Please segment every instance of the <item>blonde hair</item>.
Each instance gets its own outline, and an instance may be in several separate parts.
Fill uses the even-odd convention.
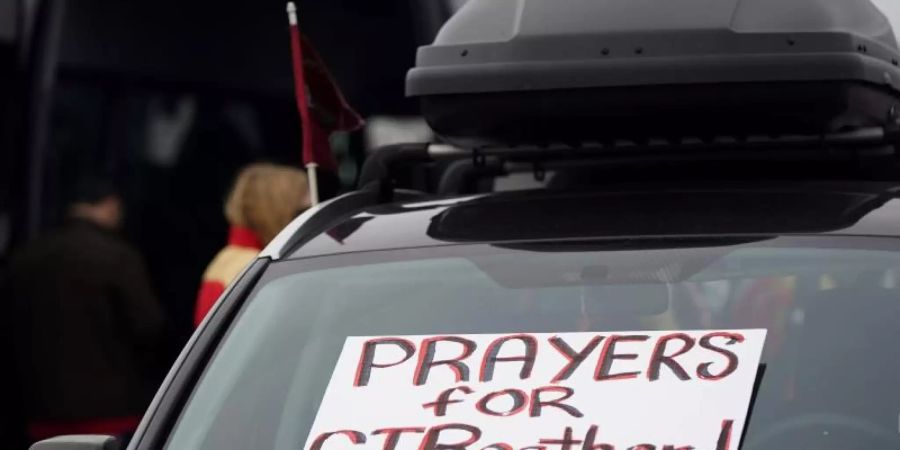
[[[244,168],[238,176],[225,205],[225,215],[230,225],[248,228],[254,232],[263,244],[267,244],[294,218],[301,212],[309,207],[309,200],[307,176],[302,170],[291,167],[271,164],[254,164]]]

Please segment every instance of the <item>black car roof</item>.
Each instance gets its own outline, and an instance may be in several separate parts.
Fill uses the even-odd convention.
[[[751,184],[721,184],[662,186],[618,186],[589,191],[524,191],[360,207],[338,212],[321,209],[309,212],[296,221],[264,251],[263,256],[291,259],[344,253],[434,246],[464,243],[490,243],[554,240],[716,237],[800,235],[859,235],[893,237],[900,236],[900,202],[896,198],[900,185],[880,183],[782,183],[760,182]]]

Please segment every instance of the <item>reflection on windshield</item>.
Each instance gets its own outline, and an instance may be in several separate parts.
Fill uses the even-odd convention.
[[[875,351],[900,340],[899,254],[888,250],[894,241],[863,238],[793,238],[735,245],[692,245],[688,248],[624,250],[568,245],[510,249],[481,246],[464,246],[416,251],[384,252],[321,259],[322,268],[309,261],[277,263],[256,294],[251,298],[194,392],[166,448],[175,449],[298,449],[305,441],[347,336],[378,336],[693,330],[766,329],[768,334],[763,355],[765,374],[758,388],[744,449],[793,449],[900,448],[897,419],[900,414],[899,363],[892,358],[875,358]]]

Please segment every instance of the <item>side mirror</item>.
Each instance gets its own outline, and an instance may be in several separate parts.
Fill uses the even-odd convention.
[[[31,446],[29,450],[120,450],[120,443],[118,439],[110,436],[87,435],[81,436],[62,436],[38,442]]]

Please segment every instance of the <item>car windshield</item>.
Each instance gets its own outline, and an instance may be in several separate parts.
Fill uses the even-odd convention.
[[[168,449],[305,449],[315,420],[326,408],[323,399],[348,337],[418,336],[594,333],[599,335],[627,331],[676,333],[682,330],[766,330],[764,345],[752,397],[738,401],[737,408],[750,412],[745,436],[736,436],[746,449],[792,449],[900,448],[900,388],[900,362],[889,355],[900,338],[900,241],[884,238],[846,237],[782,237],[772,238],[526,243],[511,245],[463,245],[396,251],[359,253],[273,263],[249,297],[190,396],[167,442]],[[419,449],[421,435],[393,440],[377,436],[355,439],[333,440],[319,446],[322,450]],[[373,408],[391,415],[395,404],[358,404],[332,397],[350,415]],[[679,423],[690,427],[692,409],[705,407],[687,404]],[[491,442],[481,442],[435,448],[487,448]],[[557,442],[531,448],[576,449]],[[376,368],[390,366],[383,355],[367,368]],[[639,366],[626,355],[615,364]],[[468,380],[468,373],[457,372],[457,380]]]

